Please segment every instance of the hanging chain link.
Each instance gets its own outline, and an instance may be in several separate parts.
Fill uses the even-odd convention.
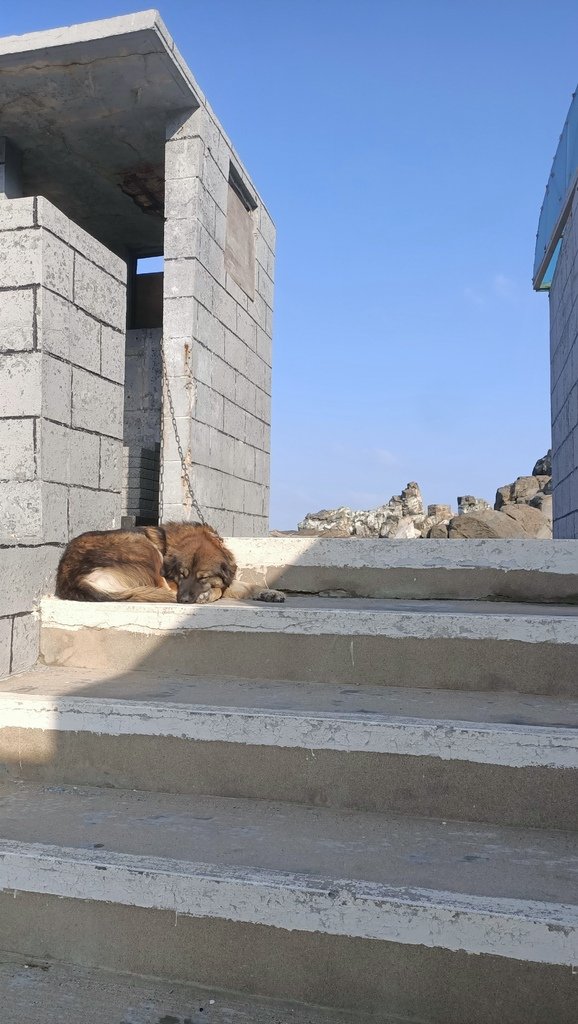
[[[162,373],[176,445],[182,469],[182,477],[186,486],[193,510],[202,524],[207,525],[205,519],[195,495],[191,478],[191,470],[187,465],[178,431],[176,417],[166,364],[163,340],[161,340],[161,355]],[[164,410],[162,410],[161,417],[161,467],[159,485],[161,500],[161,508],[164,503],[164,472],[163,463],[164,441]]]

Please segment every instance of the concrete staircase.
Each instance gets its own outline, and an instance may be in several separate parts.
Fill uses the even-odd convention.
[[[572,1024],[578,1019],[578,785],[578,609],[570,601],[578,588],[578,560],[571,543],[310,541],[232,541],[245,578],[291,588],[286,605],[220,603],[209,606],[85,605],[46,599],[42,606],[42,662],[34,671],[2,681],[0,696],[0,947],[0,983],[8,987],[11,1024],[29,1024],[54,1019],[32,1013],[19,981],[23,959],[51,969],[61,991],[75,982],[79,993],[98,988],[123,1024],[245,1020],[257,1022],[398,1021],[443,1024]],[[186,1012],[181,982],[204,986],[204,1003]],[[97,1016],[91,1000],[82,1021],[109,1024],[116,1016]],[[155,976],[164,995],[156,997],[136,976]],[[59,1006],[54,1021],[71,1024],[79,1019]],[[176,985],[173,1009],[167,1002],[166,979]],[[41,1005],[51,1003],[47,974]]]

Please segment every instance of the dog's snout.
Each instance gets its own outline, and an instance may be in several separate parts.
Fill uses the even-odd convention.
[[[178,586],[177,595],[177,603],[203,603],[204,599],[211,587],[204,581],[199,581],[189,576],[188,578],[181,579]]]

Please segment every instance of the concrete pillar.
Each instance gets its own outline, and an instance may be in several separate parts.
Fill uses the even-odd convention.
[[[163,337],[177,426],[187,467],[191,472],[195,493],[209,522],[227,535],[261,535],[268,530],[272,313],[275,234],[273,224],[231,146],[207,107],[201,106],[183,122],[168,129],[165,156],[165,241]],[[162,518],[194,518],[174,437],[174,428],[165,396]]]

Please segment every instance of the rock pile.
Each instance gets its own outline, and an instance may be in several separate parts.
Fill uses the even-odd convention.
[[[531,476],[519,477],[512,483],[497,488],[494,508],[484,499],[468,495],[457,497],[458,515],[454,514],[450,505],[432,504],[425,508],[419,485],[415,482],[409,482],[400,495],[393,495],[388,502],[374,509],[364,511],[354,510],[344,506],[335,509],[309,513],[297,527],[300,535],[343,537],[377,537],[394,539],[425,538],[476,538],[531,537],[542,540],[552,536],[551,455],[549,451],[544,458],[537,461]]]

